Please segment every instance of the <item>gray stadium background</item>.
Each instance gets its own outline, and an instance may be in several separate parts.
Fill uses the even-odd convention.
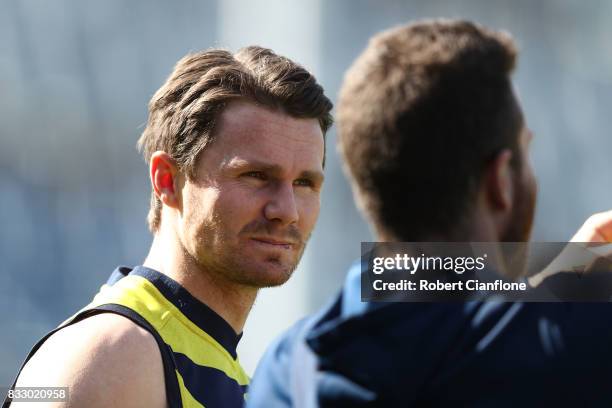
[[[522,51],[515,81],[530,125],[535,134],[532,156],[540,185],[535,240],[567,240],[589,213],[612,208],[612,114],[612,3],[608,1],[551,0],[457,1],[426,0],[242,1],[85,1],[6,0],[0,3],[0,386],[8,385],[27,350],[43,334],[86,303],[117,264],[140,264],[151,242],[145,223],[149,190],[145,166],[134,146],[145,121],[147,101],[171,70],[174,63],[187,52],[219,45],[235,50],[256,42],[299,61],[314,72],[335,100],[344,71],[363,47],[368,37],[379,30],[417,18],[435,16],[466,17],[513,33]],[[319,306],[338,289],[347,266],[359,255],[359,241],[370,239],[370,233],[356,211],[335,152],[335,129],[328,138],[329,159],[320,220],[298,273],[286,287],[263,291],[247,324],[240,355],[248,372],[252,371],[265,345],[291,322]]]

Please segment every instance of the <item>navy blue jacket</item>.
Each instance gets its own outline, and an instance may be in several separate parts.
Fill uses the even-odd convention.
[[[513,303],[509,302],[423,303],[361,303],[359,288],[359,268],[353,267],[344,288],[334,302],[316,315],[299,322],[269,348],[259,365],[249,389],[246,407],[395,407],[428,406],[432,407],[461,406],[477,407],[612,406],[612,303]]]

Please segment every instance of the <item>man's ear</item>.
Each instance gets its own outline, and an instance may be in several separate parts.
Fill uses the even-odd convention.
[[[173,208],[178,208],[180,203],[177,191],[177,179],[179,176],[178,168],[174,160],[165,152],[161,151],[157,151],[152,154],[150,161],[150,177],[152,186],[155,193],[162,203]]]
[[[502,149],[488,165],[486,169],[485,180],[486,195],[491,206],[499,210],[510,210],[513,204],[514,185],[513,180],[514,174],[511,166],[512,152],[508,149]]]

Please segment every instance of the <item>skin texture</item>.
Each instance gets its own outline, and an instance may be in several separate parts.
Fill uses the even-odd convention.
[[[62,403],[12,403],[16,407],[101,407],[166,407],[165,386],[161,356],[155,340],[150,334],[122,316],[105,313],[93,316],[57,332],[45,342],[24,368],[17,383],[17,387],[36,386],[62,386],[69,387],[69,401]]]
[[[151,184],[163,204],[161,224],[144,264],[171,277],[224,318],[239,334],[259,288],[283,284],[295,269],[318,217],[323,176],[324,138],[317,119],[299,119],[244,101],[234,101],[229,104],[221,115],[215,130],[215,139],[198,158],[195,177],[189,178],[179,170],[170,156],[164,152],[154,152],[150,165]],[[163,371],[160,352],[152,336],[124,317],[101,313],[60,331],[49,338],[24,368],[17,385],[69,386],[70,401],[62,404],[35,403],[36,407],[166,407]]]
[[[243,102],[230,105],[222,116],[216,142],[201,155],[196,171],[196,180],[185,184],[183,191],[183,204],[178,227],[181,242],[203,273],[214,273],[238,284],[256,288],[279,285],[285,282],[295,268],[319,213],[319,199],[323,178],[322,160],[323,154],[323,137],[317,121],[296,119]]]
[[[323,176],[323,136],[317,119],[299,119],[244,101],[234,101],[229,104],[220,116],[213,143],[204,150],[198,159],[193,180],[178,171],[172,160],[163,152],[154,152],[150,167],[152,184],[163,205],[160,229],[156,235],[150,252],[144,264],[171,277],[224,318],[239,334],[259,288],[280,285],[288,279],[298,262],[318,217]]]

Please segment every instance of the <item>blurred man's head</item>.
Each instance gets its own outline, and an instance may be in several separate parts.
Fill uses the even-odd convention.
[[[438,240],[463,241],[478,239],[509,241],[528,240],[534,211],[536,188],[526,151],[531,134],[526,127],[519,104],[514,94],[510,77],[516,61],[516,49],[510,36],[463,21],[441,21],[421,22],[393,29],[377,35],[347,73],[340,95],[338,111],[340,149],[353,182],[356,198],[383,240],[412,241]]]
[[[332,122],[330,113],[332,105],[312,75],[299,65],[266,49],[250,46],[234,54],[219,49],[189,55],[179,61],[167,81],[154,95],[149,105],[149,121],[138,143],[150,167],[153,190],[148,220],[150,229],[156,236],[162,234],[177,242],[189,261],[204,270],[235,283],[256,287],[278,285],[286,281],[297,264],[316,221],[319,210],[319,195],[323,180],[324,136]]]

